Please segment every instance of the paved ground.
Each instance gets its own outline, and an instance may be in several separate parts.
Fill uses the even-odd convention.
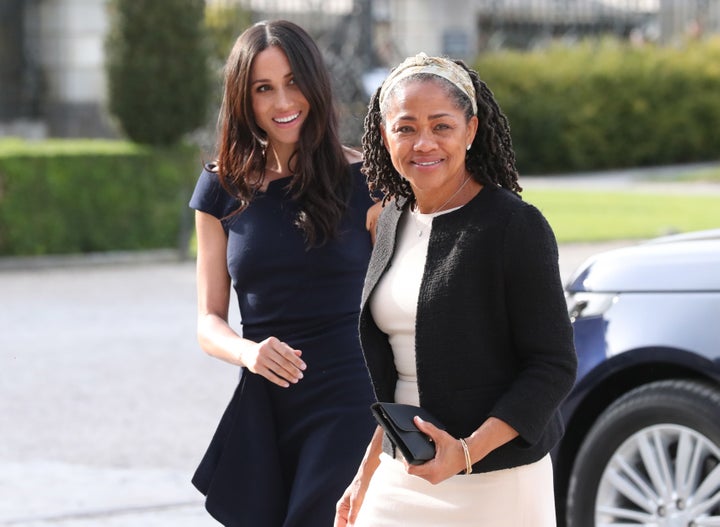
[[[111,255],[80,259],[0,260],[0,525],[27,527],[201,527],[218,525],[205,514],[200,496],[188,482],[236,382],[237,370],[203,355],[195,342],[194,263],[170,260],[165,253],[155,253],[138,260],[138,255]],[[630,244],[622,241],[599,245],[589,244],[565,245],[560,248],[562,274],[565,279],[584,258],[598,251]],[[552,178],[543,184],[555,184]]]
[[[192,263],[156,263],[85,266],[74,263],[72,267],[5,271],[0,274],[0,525],[84,527],[89,526],[193,526],[218,525],[205,517],[198,494],[189,484],[191,470],[198,461],[235,382],[237,371],[205,356],[197,347],[194,334],[194,267]]]
[[[118,526],[198,527],[216,525],[203,511],[200,496],[188,482],[237,379],[235,369],[205,356],[197,346],[194,334],[194,265],[190,262],[103,263],[87,266],[75,261],[68,267],[3,270],[0,274],[0,521],[0,525],[31,527],[59,526],[63,527]],[[563,247],[563,259],[575,262],[600,249],[597,245]]]

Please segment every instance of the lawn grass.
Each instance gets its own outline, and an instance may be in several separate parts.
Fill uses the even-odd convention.
[[[634,192],[536,189],[522,192],[524,199],[538,207],[551,224],[559,243],[646,239],[673,233],[714,228],[720,228],[720,194],[671,194]]]
[[[148,149],[148,147],[127,141],[96,139],[46,139],[39,141],[35,141],[10,137],[12,138],[0,138],[0,157],[15,157],[19,156],[38,157],[48,157],[60,155],[76,155],[80,156],[95,155],[119,155],[144,151]]]
[[[688,172],[680,172],[674,180],[684,182],[707,182],[720,183],[720,168],[705,168],[707,169],[695,170]]]
[[[523,199],[539,208],[546,217],[554,231],[558,243],[597,242],[619,240],[642,240],[664,235],[699,230],[720,228],[720,193],[710,195],[694,194],[680,195],[653,193],[565,190],[536,189],[522,191]],[[196,240],[194,232],[190,244],[190,253],[194,256],[196,249]]]
[[[559,243],[647,239],[666,234],[713,228],[720,228],[720,192],[702,193],[643,192],[637,190],[607,191],[595,189],[538,188],[525,190],[522,194],[525,200],[535,205],[544,213],[554,230]],[[14,155],[52,156],[59,154],[114,154],[131,152],[143,148],[123,141],[88,140],[46,140],[38,143],[11,138],[0,140],[0,157]],[[710,183],[712,187],[720,186],[720,166],[716,165],[705,168],[691,167],[686,170],[681,167],[669,178],[664,175],[647,182],[691,184],[696,183]],[[191,253],[195,251],[195,235],[191,241]]]

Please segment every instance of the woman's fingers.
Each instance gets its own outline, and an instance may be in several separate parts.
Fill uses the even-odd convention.
[[[460,472],[461,468],[464,467],[464,455],[459,441],[451,436],[446,432],[438,428],[431,423],[427,422],[416,416],[414,422],[418,429],[430,437],[436,445],[436,453],[435,458],[421,465],[407,465],[407,469],[408,473],[421,477],[432,484],[436,484]]]
[[[350,498],[347,493],[342,496],[341,500],[337,503],[336,508],[336,513],[334,522],[333,527],[345,527],[349,524],[350,502]]]
[[[435,442],[441,431],[436,426],[429,422],[422,419],[418,416],[414,416],[414,423],[420,431],[424,433],[429,436]]]
[[[261,344],[260,355],[260,360],[267,372],[264,376],[276,384],[283,387],[287,387],[300,381],[303,377],[303,372],[306,368],[306,364],[300,357],[303,352],[290,347],[285,343],[274,337],[271,337]]]

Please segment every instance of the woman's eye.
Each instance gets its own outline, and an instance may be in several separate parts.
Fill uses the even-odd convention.
[[[395,129],[395,133],[404,134],[410,133],[413,131],[412,127],[408,126],[400,126]]]
[[[265,92],[270,90],[271,89],[269,85],[261,85],[257,87],[257,92]]]
[[[439,124],[435,126],[436,130],[442,131],[447,130],[451,128],[448,124],[442,123]]]

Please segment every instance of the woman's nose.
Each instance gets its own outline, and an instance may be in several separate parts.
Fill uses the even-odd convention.
[[[426,151],[431,150],[436,147],[436,142],[431,132],[420,131],[415,142],[413,147],[415,151]]]
[[[290,106],[291,99],[289,94],[286,89],[281,88],[276,91],[275,105],[280,109],[284,109]]]

